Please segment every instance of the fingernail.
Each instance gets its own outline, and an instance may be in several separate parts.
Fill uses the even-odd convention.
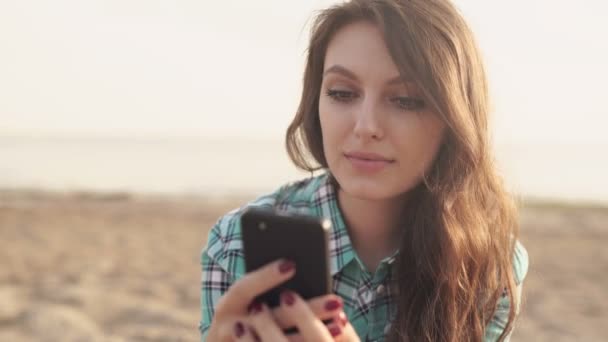
[[[243,336],[245,332],[245,330],[244,326],[241,322],[237,322],[235,325],[234,329],[235,335],[239,338]]]
[[[249,311],[250,313],[255,314],[256,314],[262,311],[262,304],[259,302],[253,302],[250,306]]]
[[[344,312],[341,312],[339,315],[339,321],[341,326],[343,327],[347,325],[348,320]]]
[[[282,301],[289,306],[293,305],[295,302],[295,298],[293,294],[289,291],[286,291],[281,294]]]
[[[279,269],[280,273],[287,273],[291,271],[295,268],[295,263],[291,261],[287,260],[285,260],[279,265]]]
[[[329,331],[333,338],[341,334],[341,328],[338,326],[331,326],[330,328],[329,326]]]
[[[330,300],[325,303],[325,309],[328,311],[332,311],[342,307],[342,302],[338,300],[334,299]]]

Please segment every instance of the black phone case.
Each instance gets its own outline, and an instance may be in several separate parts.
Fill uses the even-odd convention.
[[[242,239],[247,273],[278,259],[284,258],[294,261],[296,265],[296,272],[295,276],[283,284],[261,295],[258,299],[266,303],[272,308],[280,304],[280,292],[285,289],[293,290],[306,300],[311,298],[331,293],[331,278],[329,268],[328,236],[331,225],[329,221],[318,217],[278,213],[270,209],[249,208],[241,216]]]

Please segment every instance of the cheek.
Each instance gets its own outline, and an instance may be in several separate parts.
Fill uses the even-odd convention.
[[[319,104],[319,118],[321,130],[323,150],[325,155],[326,160],[330,163],[333,158],[332,149],[328,147],[332,146],[333,136],[333,132],[332,125],[328,111],[327,105],[322,99]]]
[[[396,130],[399,130],[399,134],[394,134],[394,144],[398,149],[399,153],[404,159],[404,165],[418,173],[424,172],[434,160],[443,138],[445,126],[438,118],[416,118],[406,123],[395,124],[391,126]]]
[[[338,108],[336,108],[330,104],[325,103],[321,100],[319,107],[319,116],[324,148],[327,154],[332,154],[337,147],[338,143],[343,139],[348,131],[348,118],[347,113],[340,112]]]
[[[427,127],[426,131],[427,133],[427,138],[425,142],[424,151],[423,164],[421,167],[423,173],[427,172],[436,158],[443,141],[443,139],[445,128],[442,122],[437,124],[431,127]]]
[[[428,122],[425,126],[425,130],[427,134],[429,140],[428,144],[432,157],[431,159],[434,159],[434,157],[442,143],[446,128],[445,124],[437,117],[433,117],[433,119]]]

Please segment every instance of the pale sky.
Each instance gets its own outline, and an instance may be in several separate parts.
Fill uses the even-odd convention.
[[[53,0],[0,0],[0,135],[73,135],[167,137],[190,136],[241,136],[263,138],[281,137],[297,106],[308,30],[307,23],[315,11],[337,1],[255,0],[210,1],[206,0]],[[567,1],[563,0],[455,0],[477,35],[488,69],[495,109],[494,120],[497,141],[503,143],[597,143],[608,146],[608,85],[608,21],[606,17],[608,2],[600,0]]]

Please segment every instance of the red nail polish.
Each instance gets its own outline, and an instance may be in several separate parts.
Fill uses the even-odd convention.
[[[256,314],[262,311],[262,304],[259,302],[253,302],[250,306],[249,312],[253,314]]]
[[[331,326],[330,328],[329,326],[329,331],[333,338],[341,334],[341,328],[338,326]]]
[[[325,309],[328,311],[332,311],[338,309],[342,307],[342,302],[338,300],[334,299],[330,300],[325,303]]]
[[[281,294],[282,301],[289,306],[293,305],[295,302],[295,296],[290,291],[286,291]]]
[[[287,273],[291,271],[295,268],[295,263],[291,261],[287,260],[285,261],[284,261],[279,265],[279,269],[280,273]]]
[[[245,332],[245,330],[244,326],[241,322],[237,322],[235,325],[234,329],[235,335],[239,338],[243,336]]]

